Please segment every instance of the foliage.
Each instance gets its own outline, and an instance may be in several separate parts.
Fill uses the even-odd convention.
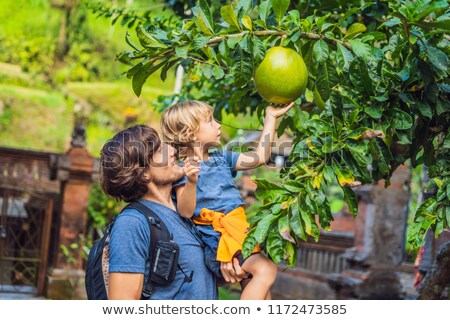
[[[88,211],[89,219],[88,224],[92,229],[97,231],[97,234],[100,234],[102,229],[111,221],[114,216],[118,214],[125,205],[125,203],[117,201],[110,196],[106,195],[102,190],[99,184],[93,184],[90,191],[89,196]]]
[[[132,49],[119,54],[119,59],[134,63],[127,73],[135,93],[139,96],[148,77],[160,69],[163,81],[168,70],[177,65],[182,65],[189,75],[190,81],[179,95],[180,99],[191,98],[202,99],[215,106],[217,116],[223,110],[235,115],[248,109],[261,116],[267,104],[256,93],[252,79],[253,72],[268,49],[276,45],[290,47],[301,53],[308,67],[309,77],[306,94],[297,101],[300,106],[291,110],[280,124],[279,135],[285,130],[292,130],[295,145],[289,159],[292,165],[281,172],[279,184],[256,178],[258,196],[264,203],[262,210],[251,220],[252,228],[244,246],[245,255],[258,241],[275,262],[286,260],[288,265],[295,263],[297,243],[310,237],[318,240],[319,230],[315,216],[323,229],[327,229],[333,218],[327,196],[327,189],[338,182],[351,212],[357,215],[357,200],[353,187],[385,178],[387,183],[396,167],[409,158],[413,167],[423,163],[430,168],[429,188],[437,188],[437,194],[421,205],[414,216],[420,237],[427,228],[434,228],[437,234],[450,223],[450,144],[449,121],[450,115],[449,46],[450,12],[447,0],[396,1],[311,1],[291,2],[286,0],[256,1],[244,0],[220,6],[220,18],[212,8],[216,2],[201,0],[191,9],[193,15],[176,24],[139,24],[136,29],[139,45],[126,38]],[[326,103],[323,112],[314,106],[314,88]],[[160,102],[172,103],[174,97],[168,97]]]
[[[122,67],[119,63],[114,64],[110,63],[114,58],[114,53],[122,49],[126,46],[120,42],[119,37],[114,37],[106,21],[97,20],[84,5],[74,5],[70,12],[57,6],[55,1],[41,0],[26,0],[24,1],[1,1],[0,6],[0,18],[3,22],[0,27],[0,61],[20,65],[23,71],[33,76],[43,78],[52,85],[64,83],[68,81],[80,81],[116,78]],[[62,39],[64,39],[64,50],[60,48]],[[66,18],[64,28],[62,22],[64,17]]]

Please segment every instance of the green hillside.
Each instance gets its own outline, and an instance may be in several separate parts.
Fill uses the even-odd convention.
[[[104,142],[120,129],[134,123],[145,123],[158,127],[160,115],[151,105],[158,95],[172,93],[174,82],[174,72],[169,72],[167,79],[163,83],[156,74],[149,79],[141,97],[137,98],[132,91],[131,82],[122,76],[127,66],[115,61],[116,54],[127,48],[124,38],[127,28],[118,25],[111,26],[110,19],[99,17],[86,7],[86,1],[71,9],[65,30],[61,29],[66,12],[53,0],[0,1],[0,41],[2,45],[0,49],[0,145],[5,146],[59,152],[65,151],[69,146],[75,117],[82,118],[87,128],[88,149],[96,156]],[[143,8],[152,6],[159,10],[160,1],[133,1],[133,6]],[[58,48],[62,31],[65,31],[65,52],[61,53]],[[118,1],[117,5],[125,5],[125,1]]]

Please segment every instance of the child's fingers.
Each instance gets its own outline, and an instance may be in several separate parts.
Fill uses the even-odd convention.
[[[286,106],[280,109],[279,108],[280,113],[284,113],[283,114],[285,113],[291,108],[295,105],[295,101],[293,101]]]
[[[200,167],[190,167],[185,170],[185,174],[189,176],[193,175],[198,174],[199,170],[200,172]]]

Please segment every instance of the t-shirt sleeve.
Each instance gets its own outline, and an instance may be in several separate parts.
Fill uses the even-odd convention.
[[[225,162],[231,173],[233,177],[235,177],[237,172],[236,171],[236,165],[240,154],[239,152],[235,152],[228,150],[222,150],[221,153],[225,160]]]
[[[149,226],[144,217],[140,218],[132,215],[126,215],[122,213],[116,220],[112,229],[110,240],[109,272],[138,273],[145,273],[145,265],[149,254],[150,238]]]

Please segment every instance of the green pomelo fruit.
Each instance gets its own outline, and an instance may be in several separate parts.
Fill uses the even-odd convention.
[[[322,111],[325,107],[325,103],[322,98],[318,90],[317,91],[317,87],[315,87],[314,92],[314,98],[316,106]]]
[[[281,104],[286,104],[299,98],[306,88],[308,77],[308,72],[305,64],[301,56],[295,51],[289,48],[279,47],[274,47],[269,49],[261,63],[257,68],[254,75],[254,80],[257,91],[264,99],[272,103]]]

